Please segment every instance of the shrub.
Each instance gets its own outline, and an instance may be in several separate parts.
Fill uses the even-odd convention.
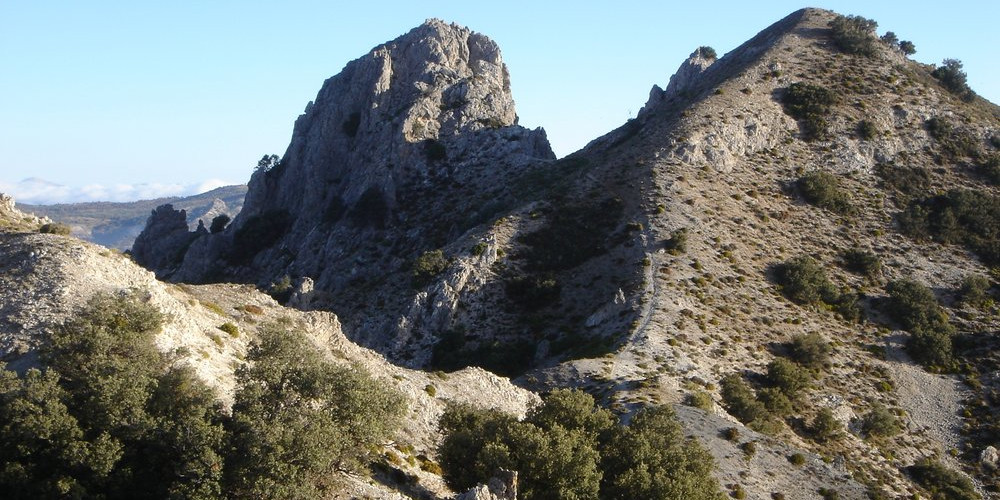
[[[977,137],[957,127],[948,119],[941,117],[932,117],[926,121],[925,125],[929,134],[934,138],[940,149],[941,159],[945,161],[955,162],[964,157],[976,157],[980,156]]]
[[[715,49],[709,46],[700,46],[697,50],[699,56],[707,60],[714,60],[718,57]]]
[[[857,132],[859,137],[865,140],[870,140],[875,138],[878,134],[878,130],[874,123],[868,120],[861,120],[858,124],[857,128]]]
[[[875,278],[881,275],[882,267],[880,258],[873,252],[859,248],[852,248],[841,253],[841,257],[844,268],[851,272],[870,278]]]
[[[739,430],[735,427],[728,427],[723,431],[722,435],[726,440],[731,441],[738,441],[740,436]]]
[[[863,433],[869,437],[890,437],[900,433],[902,430],[902,424],[894,413],[880,403],[874,403],[870,411],[863,416],[861,426]]]
[[[948,321],[947,315],[938,303],[932,291],[918,282],[910,280],[899,280],[888,284],[889,298],[886,309],[891,317],[911,333],[906,349],[912,357],[927,367],[950,368],[953,363],[952,352],[952,338],[956,330]]]
[[[962,69],[963,65],[961,61],[956,59],[944,59],[942,65],[938,67],[930,74],[939,81],[944,88],[964,101],[970,102],[975,99],[975,94],[967,84],[967,75]]]
[[[824,408],[819,411],[809,427],[809,431],[813,439],[818,442],[823,443],[837,439],[841,434],[843,426],[834,416],[832,411],[828,408]]]
[[[801,466],[805,464],[806,460],[805,456],[800,453],[796,453],[789,456],[788,459],[790,463],[796,466]]]
[[[411,275],[413,286],[419,288],[427,285],[440,274],[446,270],[449,264],[449,260],[445,258],[442,250],[438,249],[436,250],[426,251],[416,258],[412,266]]]
[[[841,189],[839,181],[835,176],[827,172],[819,171],[814,171],[800,178],[797,182],[798,189],[806,201],[816,206],[841,214],[847,214],[853,212],[849,196]]]
[[[987,155],[977,163],[977,168],[993,185],[1000,185],[1000,154],[994,153],[993,154]]]
[[[672,232],[670,238],[664,242],[664,249],[672,255],[679,255],[687,251],[687,228],[680,228]]]
[[[877,53],[875,30],[878,26],[876,21],[859,16],[849,15],[851,16],[838,16],[828,24],[831,28],[833,41],[845,53],[874,57]]]
[[[953,190],[945,194],[911,202],[905,211],[898,216],[898,221],[903,232],[916,239],[931,238],[939,242],[949,244],[962,244],[977,254],[988,265],[1000,264],[1000,217],[1000,197],[984,191],[964,190]]]
[[[931,182],[930,175],[924,167],[905,167],[892,164],[879,164],[875,170],[885,185],[894,191],[898,202],[903,205],[909,202],[911,198],[924,195],[929,189]]]
[[[360,366],[344,366],[328,362],[304,335],[272,326],[262,332],[260,340],[251,346],[247,355],[248,364],[237,370],[237,385],[232,412],[232,458],[226,465],[232,494],[236,497],[318,498],[322,483],[334,469],[360,472],[374,456],[368,454],[371,447],[394,434],[405,413],[405,401],[402,395],[373,378]]]
[[[784,110],[789,115],[798,120],[803,120],[803,139],[809,141],[826,138],[828,127],[825,117],[830,113],[832,107],[836,102],[834,94],[825,87],[805,83],[797,82],[790,85],[786,90],[783,97]]]
[[[824,270],[817,261],[808,256],[800,256],[777,266],[775,270],[775,277],[777,282],[781,287],[782,293],[792,301],[802,304],[826,302],[827,303],[835,303],[839,297],[839,292],[828,279]]]
[[[38,230],[39,233],[51,234],[64,235],[70,235],[71,231],[71,227],[69,225],[61,223],[46,223],[41,226]]]
[[[908,468],[908,472],[913,478],[915,482],[928,491],[932,500],[978,500],[982,497],[977,493],[973,484],[969,479],[961,474],[946,467],[940,463],[929,458],[925,458]]]
[[[982,308],[987,307],[993,303],[992,299],[989,292],[991,285],[988,279],[979,275],[967,275],[963,279],[958,290],[958,298],[960,303],[976,308]]]
[[[910,56],[916,53],[915,44],[911,41],[904,40],[900,41],[898,46],[901,52],[906,55]]]
[[[432,384],[428,384],[426,385],[425,386],[424,391],[432,398],[436,396],[436,387]]]
[[[212,219],[210,226],[210,233],[214,234],[222,232],[232,219],[226,214],[220,214]]]
[[[729,413],[745,424],[769,420],[770,416],[764,404],[757,400],[752,388],[746,383],[740,375],[734,373],[723,377],[720,382],[720,391],[724,406]]]
[[[822,336],[818,333],[813,332],[806,334],[799,334],[794,336],[788,346],[790,358],[799,364],[808,368],[816,370],[820,370],[824,368],[828,362],[832,350],[830,344],[824,340]]]
[[[701,409],[705,411],[711,411],[714,405],[710,394],[702,390],[698,390],[698,391],[688,394],[685,401],[687,405]]]
[[[231,322],[227,322],[217,327],[222,331],[226,333],[231,337],[236,338],[240,336],[238,326]]]
[[[791,399],[780,388],[774,387],[766,387],[759,390],[757,394],[757,398],[764,406],[772,416],[783,417],[790,415],[794,412],[794,407]]]
[[[809,387],[811,383],[811,376],[808,371],[799,365],[783,358],[777,358],[767,365],[766,379],[770,385],[778,389],[791,400],[795,399],[799,396],[801,392]]]

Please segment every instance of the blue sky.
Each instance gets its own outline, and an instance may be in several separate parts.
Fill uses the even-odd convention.
[[[262,154],[285,152],[294,119],[315,96],[323,81],[349,62],[433,16],[461,24],[497,40],[511,73],[514,95],[522,125],[545,128],[558,156],[567,155],[636,114],[653,84],[662,84],[696,46],[711,45],[722,55],[804,4],[796,2],[656,2],[512,1],[502,2],[363,2],[295,1],[273,2],[207,0],[175,2],[0,0],[0,151],[3,155],[0,189],[27,203],[107,199],[117,201],[160,195],[188,194],[217,185],[245,182]],[[1000,66],[997,62],[999,2],[957,0],[949,2],[818,2],[814,6],[876,19],[881,34],[888,29],[917,44],[916,60],[934,64],[950,56],[963,60],[972,88],[994,102],[1000,102]]]

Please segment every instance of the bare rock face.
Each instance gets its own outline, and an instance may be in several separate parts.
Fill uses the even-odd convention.
[[[716,60],[714,54],[708,53],[700,46],[682,63],[678,69],[669,79],[666,89],[662,89],[656,85],[651,89],[649,99],[640,112],[640,116],[657,104],[673,97],[681,95],[693,88],[703,74]]]
[[[293,284],[308,279],[314,286],[307,301],[296,295],[298,307],[331,309],[341,315],[354,338],[365,337],[370,329],[385,341],[397,335],[396,329],[368,322],[370,302],[359,296],[363,287],[409,288],[409,266],[423,251],[438,248],[488,221],[518,199],[517,181],[555,159],[543,130],[518,127],[508,74],[496,42],[459,26],[432,19],[401,37],[377,47],[330,78],[296,121],[291,141],[281,161],[259,169],[252,176],[242,212],[223,233],[182,238],[178,223],[168,221],[167,214],[153,218],[136,244],[137,261],[168,279],[187,282],[234,281],[267,286],[288,277]],[[378,314],[380,322],[398,313],[384,310]]]
[[[153,210],[145,228],[133,245],[132,254],[136,262],[159,275],[166,273],[177,266],[187,248],[195,238],[206,235],[207,231],[201,223],[193,233],[188,231],[186,210],[175,210],[171,204],[165,204]]]

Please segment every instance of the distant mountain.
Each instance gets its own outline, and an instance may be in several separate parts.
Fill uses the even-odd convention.
[[[153,209],[164,204],[172,204],[177,210],[187,210],[187,220],[192,230],[197,227],[199,219],[203,220],[207,228],[213,218],[223,213],[233,218],[241,211],[247,188],[244,184],[217,188],[207,192],[186,197],[169,197],[131,202],[95,202],[43,205],[18,204],[24,211],[51,218],[55,221],[70,225],[74,235],[101,245],[124,250],[129,248],[144,226]]]

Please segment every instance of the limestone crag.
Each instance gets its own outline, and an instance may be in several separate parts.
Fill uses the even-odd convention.
[[[132,255],[136,262],[148,269],[155,270],[158,276],[168,273],[178,265],[186,248],[190,245],[193,240],[209,233],[201,222],[194,232],[188,232],[187,215],[185,210],[175,210],[170,203],[159,207],[153,211],[144,230],[137,238],[132,248]]]
[[[165,228],[155,215],[136,244],[137,260],[167,279],[189,282],[225,280],[255,283],[265,287],[288,276],[295,283],[309,278],[315,287],[308,303],[340,312],[346,324],[371,326],[350,330],[354,338],[366,338],[375,329],[379,341],[394,338],[397,330],[367,321],[369,298],[354,302],[358,284],[380,282],[380,287],[399,288],[395,280],[407,280],[408,265],[422,252],[440,246],[493,217],[518,197],[517,180],[550,164],[554,157],[543,130],[518,127],[508,73],[496,44],[484,36],[438,20],[430,20],[405,35],[372,50],[369,54],[347,64],[341,73],[329,79],[296,122],[289,147],[280,162],[258,169],[252,176],[242,212],[224,233],[205,235],[191,233],[191,241],[173,235],[179,224]],[[158,258],[146,257],[147,249],[159,245]]]

